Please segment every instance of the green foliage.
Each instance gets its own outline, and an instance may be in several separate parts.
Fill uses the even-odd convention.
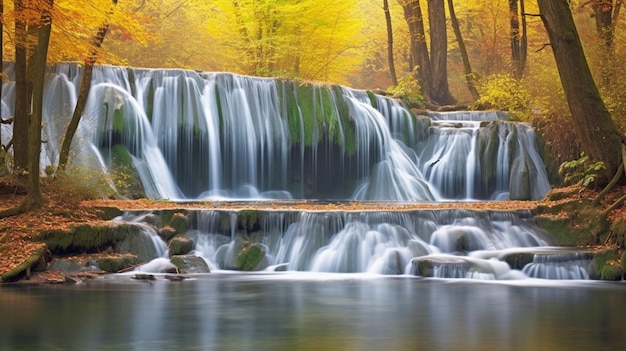
[[[586,187],[591,187],[600,176],[602,172],[606,168],[603,162],[599,162],[591,163],[590,158],[582,152],[579,159],[562,163],[559,169],[559,173],[564,179],[565,185],[577,184]]]
[[[511,112],[512,119],[521,120],[527,120],[530,114],[530,109],[532,100],[531,96],[521,82],[509,75],[501,74],[494,74],[479,80],[477,85],[481,98],[475,103],[478,108],[494,109]]]
[[[423,106],[423,102],[424,98],[421,92],[421,88],[418,82],[413,73],[410,73],[401,78],[398,82],[398,85],[389,88],[388,91],[395,98],[403,101],[411,107],[418,108]]]

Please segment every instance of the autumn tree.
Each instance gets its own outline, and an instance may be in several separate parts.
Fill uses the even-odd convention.
[[[461,33],[460,26],[455,12],[453,0],[448,0],[448,6],[452,25],[459,48],[459,52],[460,51],[464,69],[464,74],[468,89],[474,100],[478,100],[480,96],[475,84],[476,79],[476,75],[472,70],[468,54],[463,37]]]
[[[432,82],[432,72],[429,52],[426,40],[424,21],[422,13],[421,4],[419,0],[399,0],[404,12],[404,16],[408,26],[410,37],[410,43],[411,61],[412,67],[418,66],[417,77],[419,83],[422,88],[422,93],[427,100],[431,100]]]
[[[527,58],[527,38],[525,6],[524,0],[509,0],[510,32],[511,48],[511,52],[513,71],[514,76],[518,79],[522,78]]]
[[[620,152],[623,138],[616,128],[595,84],[585,56],[569,5],[568,0],[538,0],[541,17],[548,34],[551,46],[577,134],[581,141],[583,149],[592,159],[603,162],[606,167],[605,181],[611,178],[620,165],[621,157]]]
[[[110,26],[110,17],[113,13],[113,11],[119,0],[112,0],[111,8],[108,12],[108,15],[104,22],[99,28],[92,40],[93,48],[84,62],[83,70],[77,102],[71,119],[67,127],[63,140],[62,146],[60,151],[58,168],[62,171],[64,171],[68,160],[70,148],[74,135],[77,129],[85,108],[91,87],[91,82],[93,67],[95,65],[98,53],[98,49],[101,47]]]

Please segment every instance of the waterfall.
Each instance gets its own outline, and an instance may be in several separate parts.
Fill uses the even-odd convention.
[[[237,256],[246,243],[254,243],[264,248],[264,268],[271,270],[347,273],[366,273],[400,275],[408,274],[436,278],[461,278],[497,280],[536,278],[547,279],[589,279],[591,252],[579,251],[569,252],[548,246],[543,233],[527,212],[472,211],[464,210],[430,210],[387,212],[345,212],[275,211],[195,210],[190,213],[191,229],[185,234],[196,243],[195,254],[204,258],[212,270],[234,269]]]
[[[224,73],[199,72],[176,69],[143,69],[109,66],[95,66],[90,97],[72,147],[69,167],[81,167],[109,174],[124,171],[136,174],[147,197],[180,200],[235,199],[304,199],[406,201],[528,199],[541,199],[550,188],[541,157],[537,153],[533,131],[525,124],[506,121],[506,114],[499,112],[470,112],[436,113],[418,116],[398,101],[366,91],[337,86],[302,83],[271,78],[257,78]],[[51,68],[46,78],[45,109],[43,135],[46,142],[42,152],[42,169],[58,162],[58,147],[74,106],[82,69],[73,64],[58,64]],[[9,81],[3,85],[2,116],[13,114],[14,83]],[[10,127],[2,125],[3,141],[10,137]],[[12,67],[7,65],[6,73],[12,76]]]

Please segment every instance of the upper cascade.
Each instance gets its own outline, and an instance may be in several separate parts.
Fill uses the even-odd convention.
[[[110,66],[95,66],[91,93],[72,146],[71,167],[86,167],[110,174],[121,171],[134,173],[140,178],[143,192],[149,197],[176,200],[232,199],[294,199],[412,201],[528,199],[542,199],[550,187],[543,163],[536,149],[534,132],[528,125],[506,121],[506,114],[499,112],[468,112],[432,113],[427,116],[417,116],[398,101],[366,91],[331,85],[324,85],[212,72],[200,72],[178,69],[144,69]],[[46,79],[43,137],[42,168],[57,164],[62,136],[75,106],[82,70],[77,64],[53,65]],[[14,82],[3,84],[2,117],[12,116],[14,105]],[[11,132],[3,125],[3,138]],[[11,74],[10,64],[5,71]]]

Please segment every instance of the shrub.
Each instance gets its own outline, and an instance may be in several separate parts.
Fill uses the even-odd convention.
[[[606,169],[606,168],[603,162],[599,162],[591,163],[589,157],[582,152],[579,159],[562,163],[559,169],[559,174],[563,177],[565,185],[570,185],[577,184],[586,187],[591,187],[600,176],[601,172]]]
[[[421,92],[421,88],[418,82],[413,73],[410,73],[401,78],[398,82],[398,86],[389,87],[388,92],[395,98],[403,101],[411,107],[417,108],[422,107],[424,98]]]
[[[477,87],[481,96],[475,104],[475,108],[488,109],[493,109],[511,112],[511,118],[521,120],[526,120],[530,117],[531,96],[521,82],[509,75],[499,74],[494,74],[478,81]]]

